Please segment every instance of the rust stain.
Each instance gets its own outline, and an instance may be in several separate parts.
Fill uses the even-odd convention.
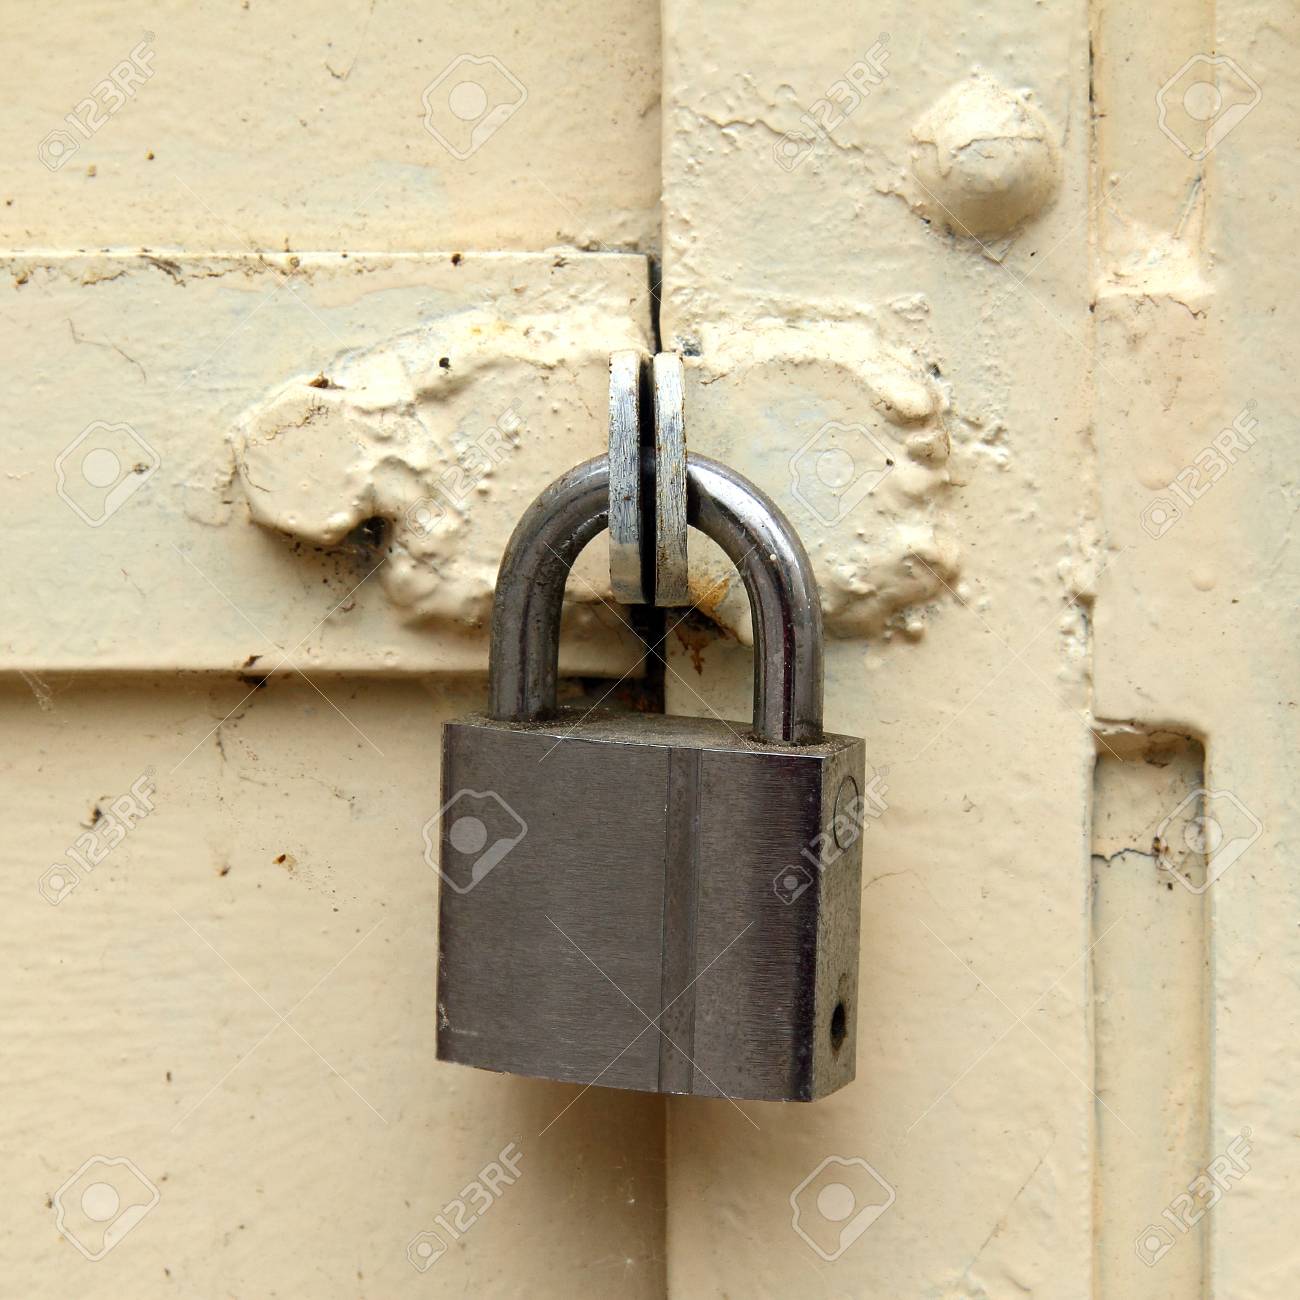
[[[713,639],[698,628],[681,624],[675,630],[675,634],[680,643],[690,656],[693,667],[699,676],[703,674],[703,652],[707,644]]]

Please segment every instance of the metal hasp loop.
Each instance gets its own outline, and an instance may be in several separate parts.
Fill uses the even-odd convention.
[[[608,526],[611,589],[617,603],[676,607],[690,604],[688,573],[688,518],[683,376],[682,358],[673,352],[654,355],[647,372],[645,358],[634,349],[611,353],[610,364],[608,457],[610,489]]]
[[[652,360],[653,391],[655,528],[654,533],[654,603],[661,607],[678,607],[690,604],[687,533],[690,520],[687,481],[687,453],[684,412],[683,362],[676,353],[659,353]]]
[[[749,595],[755,651],[753,731],[766,742],[798,745],[817,744],[822,738],[823,698],[822,620],[818,591],[810,562],[800,540],[777,506],[744,477],[720,463],[690,453],[687,460],[688,521],[718,544],[737,567]],[[607,526],[609,505],[609,458],[601,455],[574,468],[546,488],[519,521],[505,550],[498,576],[493,610],[490,659],[490,714],[499,721],[533,721],[555,713],[561,603],[568,572],[585,545]]]
[[[642,501],[643,489],[653,485],[643,482],[641,436],[641,399],[642,357],[638,351],[627,350],[611,353],[610,368],[608,467],[611,494],[608,514],[610,577],[614,601],[625,604],[651,604],[653,593],[644,540],[646,525]]]

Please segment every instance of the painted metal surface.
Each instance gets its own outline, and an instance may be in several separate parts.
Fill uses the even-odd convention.
[[[540,1284],[571,1295],[612,1280],[629,1295],[662,1291],[662,1120],[641,1098],[468,1074],[435,1062],[436,881],[421,831],[437,810],[439,722],[484,703],[491,582],[509,527],[557,468],[602,451],[607,355],[651,344],[646,232],[657,218],[657,10],[628,4],[570,5],[539,34],[506,10],[402,6],[211,9],[66,7],[53,37],[18,6],[5,13],[12,48],[40,51],[0,130],[5,167],[1,324],[14,400],[6,405],[4,715],[4,937],[10,1067],[0,1088],[8,1222],[0,1238],[5,1289],[40,1296],[512,1294]],[[623,674],[640,659],[616,612],[600,603],[600,567],[575,574],[564,671]],[[528,91],[527,102],[466,152],[451,99],[469,57],[493,60]],[[495,69],[485,91],[506,108],[510,80]]]
[[[0,1272],[25,1295],[773,1295],[1289,1300],[1296,1294],[1296,990],[1295,433],[1291,387],[1295,15],[1282,3],[822,5],[562,5],[542,23],[511,6],[265,6],[69,7],[53,40],[32,7],[9,6],[7,31],[28,58],[1,126],[7,410],[4,747],[8,1073],[0,1086],[9,1191]],[[556,471],[603,450],[608,353],[661,347],[683,354],[692,448],[741,468],[780,504],[806,541],[824,601],[828,726],[864,736],[876,812],[865,845],[858,1079],[812,1109],[487,1078],[437,1063],[430,996],[438,886],[423,834],[437,810],[438,722],[484,704],[490,579],[513,521]],[[752,666],[745,595],[720,551],[692,547],[693,615],[670,627],[667,686],[674,711],[745,716]],[[562,671],[617,679],[640,658],[610,606],[603,556],[574,571]]]
[[[924,14],[857,4],[810,13],[762,3],[734,26],[675,3],[665,7],[664,341],[686,352],[693,447],[736,462],[792,513],[828,598],[828,725],[868,737],[868,764],[884,774],[888,809],[872,827],[864,897],[859,1082],[815,1112],[669,1103],[669,1292],[721,1295],[741,1276],[760,1294],[1109,1297],[1281,1296],[1296,1288],[1294,1250],[1276,1212],[1296,1186],[1282,1095],[1280,1026],[1294,1024],[1293,875],[1281,846],[1294,822],[1295,713],[1279,681],[1295,679],[1294,639],[1284,628],[1297,602],[1287,416],[1274,415],[1271,441],[1252,425],[1286,308],[1259,278],[1296,258],[1246,174],[1288,186],[1273,159],[1295,86],[1274,64],[1297,41],[1293,17],[1255,6],[942,7]],[[1205,740],[1206,773],[1189,788],[1142,781],[1159,744],[1106,777],[1139,876],[1140,908],[1087,855],[1116,853],[1093,824],[1090,771],[1116,747],[1115,725]],[[742,657],[681,631],[667,684],[677,707],[734,708]],[[1199,883],[1170,848],[1193,808],[1192,832],[1213,841],[1201,929],[1179,904]],[[1129,1069],[1122,1047],[1142,1041],[1140,986],[1171,1016],[1160,1070]],[[1174,491],[1183,465],[1199,465],[1195,514]],[[1236,455],[1230,470],[1199,453],[1220,444]],[[1156,905],[1170,933],[1143,944]],[[1246,658],[1277,665],[1278,675],[1235,670]]]
[[[9,439],[15,467],[0,485],[12,537],[2,565],[13,598],[44,616],[13,628],[2,651],[10,671],[256,670],[263,675],[284,658],[326,672],[472,671],[484,666],[493,577],[503,541],[526,504],[554,475],[558,445],[567,461],[604,448],[601,418],[610,343],[645,344],[649,318],[645,259],[610,255],[447,254],[360,258],[334,253],[315,256],[157,259],[138,254],[10,256],[0,337],[15,358],[27,350],[28,402],[13,411]],[[609,664],[619,617],[582,588],[570,672]],[[117,456],[123,474],[105,485],[86,477],[103,455]],[[48,539],[66,533],[77,549],[76,565]],[[635,664],[633,645],[624,637],[624,667]],[[32,491],[38,476],[55,490]]]

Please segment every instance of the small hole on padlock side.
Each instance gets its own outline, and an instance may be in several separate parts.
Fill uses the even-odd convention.
[[[832,1014],[830,1028],[830,1037],[833,1050],[838,1051],[844,1042],[847,1032],[847,1014],[844,1002],[840,1001],[836,1005]]]

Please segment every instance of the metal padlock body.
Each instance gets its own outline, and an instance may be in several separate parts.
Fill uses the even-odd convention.
[[[821,734],[821,616],[807,556],[774,505],[725,467],[690,457],[691,519],[737,560],[754,612],[756,660],[755,725],[696,718],[554,710],[560,600],[568,567],[603,523],[608,481],[602,456],[557,481],[522,519],[503,561],[494,614],[491,714],[446,724],[443,741],[438,1020],[438,1058],[487,1069],[600,1086],[766,1100],[814,1100],[853,1080],[857,982],[864,747],[859,739]],[[458,810],[471,814],[475,834],[458,831]]]

